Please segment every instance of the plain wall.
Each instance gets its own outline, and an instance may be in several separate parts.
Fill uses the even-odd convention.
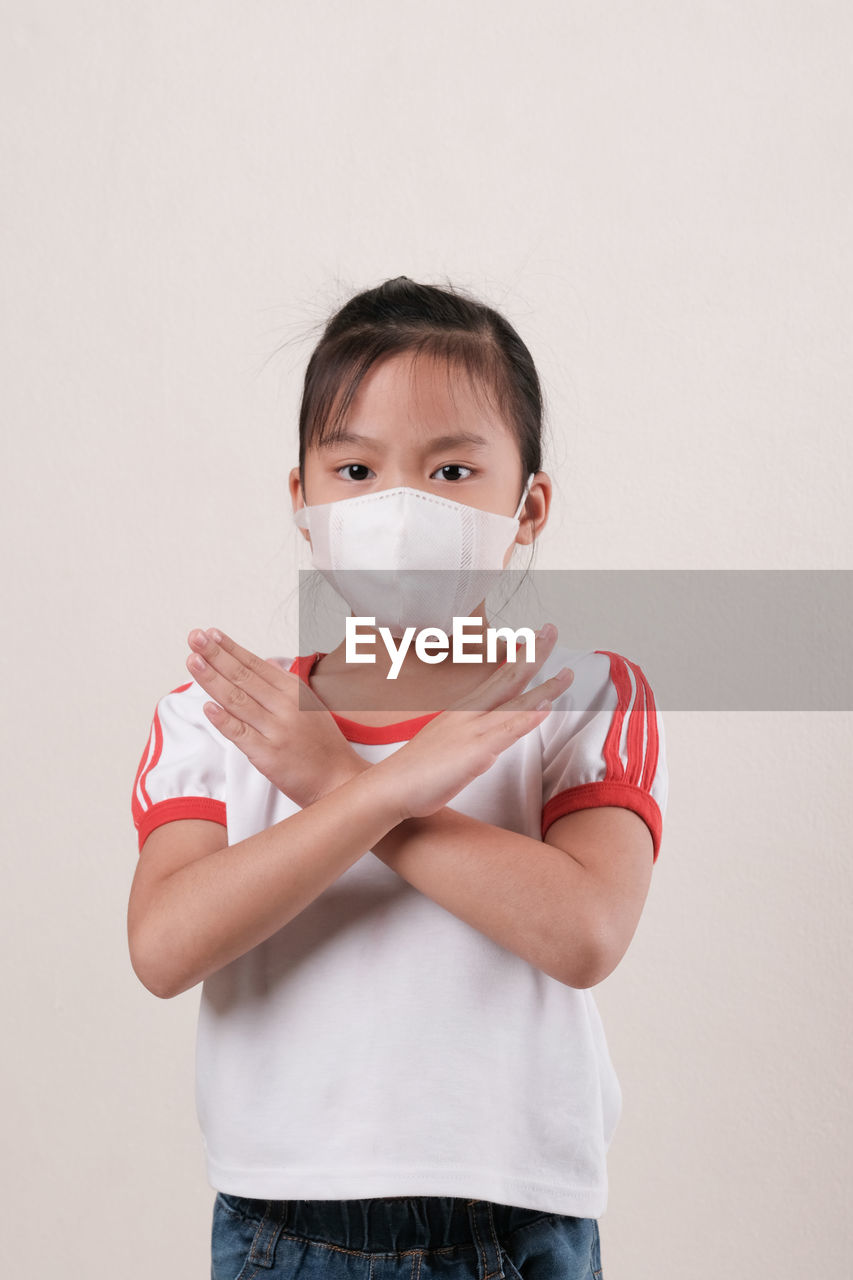
[[[537,555],[537,568],[850,568],[851,315],[849,5],[811,0],[613,3],[224,3],[18,0],[4,5],[2,66],[4,687],[3,922],[4,1263],[7,1273],[141,1277],[208,1274],[211,1205],[192,1093],[197,988],[164,1003],[142,988],[128,961],[125,909],[137,856],[129,796],[156,699],[186,678],[187,631],[215,624],[266,657],[295,651],[297,547],[285,477],[297,460],[296,420],[304,366],[321,322],[353,292],[395,275],[466,287],[505,312],[532,349],[546,391],[554,506]],[[600,1223],[607,1280],[849,1274],[851,713],[681,713],[666,715],[671,798],[647,907],[626,958],[596,993],[625,1102],[609,1157],[610,1201]]]

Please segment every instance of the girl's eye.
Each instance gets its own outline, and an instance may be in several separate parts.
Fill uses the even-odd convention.
[[[338,473],[354,470],[359,471],[369,471],[370,469],[364,464],[345,464],[345,465],[337,469]],[[344,477],[349,479],[360,480],[366,478],[363,476],[354,476],[351,475]]]
[[[470,473],[472,469],[460,464],[445,464],[443,467],[439,468],[439,472],[457,472],[461,470],[466,471]],[[445,474],[441,478],[449,480],[455,480],[461,478],[457,476],[450,476]]]

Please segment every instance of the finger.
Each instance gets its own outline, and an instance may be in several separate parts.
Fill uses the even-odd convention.
[[[311,687],[295,673],[283,670],[279,665],[264,659],[250,651],[216,628],[206,628],[206,634],[214,642],[245,671],[255,674],[261,682],[253,693],[257,701],[274,711],[281,708],[281,702],[276,702],[274,693],[268,693],[263,686],[264,681],[274,690],[292,699],[298,698],[301,708],[307,699],[310,708],[328,710]]]
[[[555,676],[492,710],[483,723],[482,730],[487,737],[494,733],[507,745],[516,738],[522,736],[544,720],[552,709],[552,701],[571,684],[575,673],[569,668],[564,666]]]
[[[525,656],[529,647],[525,641],[517,645],[515,661],[506,660],[488,679],[496,677],[505,682],[515,682],[523,686],[545,662],[555,646],[558,636],[558,630],[554,624],[546,623],[539,630],[534,632],[534,655],[529,659]]]
[[[288,686],[287,674],[276,663],[266,660],[238,643],[232,638],[215,627],[208,627],[205,634],[236,662],[277,688],[282,689]]]
[[[526,707],[509,713],[503,707],[491,715],[483,734],[495,750],[502,751],[513,742],[530,732],[546,719],[552,708],[549,700],[540,698],[538,705]]]
[[[507,661],[468,694],[453,703],[453,709],[491,710],[506,703],[530,681],[532,674],[539,670],[553,650],[558,634],[556,627],[550,623],[545,625],[534,635],[536,639],[534,657],[530,660]],[[526,643],[519,651],[526,652]]]
[[[294,672],[285,671],[280,666],[253,653],[216,628],[211,627],[203,631],[193,631],[188,638],[196,652],[202,654],[226,675],[230,674],[231,682],[240,688],[246,688],[259,706],[264,707],[273,715],[280,715],[295,705],[300,709],[313,709],[328,710],[311,687]]]
[[[562,668],[553,676],[505,703],[503,707],[533,707],[543,698],[554,699],[567,689],[574,680],[574,671],[568,666]]]
[[[204,714],[213,726],[229,740],[247,754],[256,746],[262,743],[264,737],[244,721],[233,715],[222,707],[211,701],[203,705]]]
[[[220,673],[198,653],[192,653],[186,660],[187,667],[194,680],[214,699],[230,713],[263,734],[265,729],[269,729],[272,718],[271,713],[257,702],[244,688],[235,685]]]
[[[278,668],[238,645],[227,636],[212,627],[208,632],[199,629],[189,632],[188,641],[196,654],[200,655],[216,675],[229,683],[232,687],[242,691],[255,703],[268,711],[274,712],[281,707],[282,686],[275,679],[274,673],[283,674]],[[226,688],[221,684],[208,691],[222,703],[217,690]],[[243,705],[243,698],[237,697],[233,705]]]

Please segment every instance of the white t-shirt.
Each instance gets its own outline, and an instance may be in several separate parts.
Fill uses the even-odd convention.
[[[224,1193],[263,1199],[346,1199],[394,1196],[461,1196],[580,1217],[601,1217],[607,1202],[606,1152],[621,1112],[621,1093],[591,990],[567,987],[438,905],[368,851],[285,927],[202,982],[196,1045],[196,1099],[210,1185]],[[635,810],[649,826],[658,857],[668,786],[662,718],[639,665],[608,651],[576,651],[557,645],[527,687],[540,684],[567,663],[575,676],[542,723],[503,752],[492,767],[454,797],[449,808],[539,840],[554,820],[579,808],[614,804]],[[133,813],[140,846],[154,827],[178,818],[205,818],[223,823],[232,845],[284,819],[300,808],[261,774],[203,715],[206,693],[192,680],[160,699],[134,785]],[[373,763],[394,752],[437,712],[389,726],[369,727],[337,714],[335,720],[359,755]],[[272,660],[305,679],[320,654]]]

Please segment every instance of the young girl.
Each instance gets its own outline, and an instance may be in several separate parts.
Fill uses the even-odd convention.
[[[598,1221],[608,1201],[605,1155],[621,1110],[621,1096],[591,989],[617,966],[636,929],[659,849],[668,788],[662,722],[643,670],[618,653],[566,649],[546,624],[530,650],[487,646],[482,576],[507,567],[516,545],[532,545],[546,523],[552,487],[540,465],[542,399],[533,360],[517,333],[497,312],[462,294],[398,278],[352,298],[329,322],[307,368],[300,417],[299,465],[289,476],[294,518],[313,560],[361,620],[359,651],[375,661],[348,662],[346,646],[265,661],[213,627],[190,632],[189,680],[159,700],[135,781],[132,810],[141,849],[127,913],[133,969],[150,992],[168,999],[202,982],[196,1057],[197,1103],[213,1203],[211,1276],[442,1280],[571,1280],[602,1275]],[[467,631],[467,662],[402,644],[405,634],[457,617],[481,619],[483,632]]]

